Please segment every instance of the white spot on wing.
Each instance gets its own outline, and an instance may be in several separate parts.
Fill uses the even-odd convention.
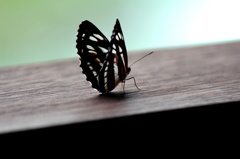
[[[104,77],[104,84],[108,83],[107,82],[107,77]]]
[[[118,33],[119,38],[123,40],[123,38],[122,34]]]
[[[120,54],[122,60],[124,60],[124,58],[123,54]]]
[[[122,60],[124,65],[125,65],[125,63],[123,54],[120,54]]]
[[[90,36],[89,39],[93,41],[98,42],[98,39],[96,37],[92,36]]]
[[[116,54],[116,50],[114,49],[112,49],[112,53]]]
[[[119,45],[119,52],[122,52],[122,49]]]
[[[117,64],[112,65],[114,66],[113,69],[114,67],[114,72],[115,84],[116,86],[119,82],[119,79],[118,68]]]
[[[89,50],[88,53],[90,53],[96,55],[98,54],[93,50]]]
[[[116,40],[120,41],[119,40],[119,37],[117,35],[115,36]]]
[[[97,75],[96,71],[92,71],[93,75],[96,76],[97,76]]]
[[[100,63],[101,62],[99,58],[95,58],[94,60],[95,62],[99,62]]]
[[[104,75],[104,77],[107,77],[107,72],[105,70]]]
[[[103,53],[108,53],[108,50],[105,48],[98,46],[101,50]]]
[[[111,46],[115,49],[116,49],[116,45],[114,44]]]
[[[86,45],[87,48],[91,50],[95,50],[92,46],[88,45]]]
[[[93,67],[89,65],[89,68],[92,72],[93,68]]]
[[[104,40],[104,38],[98,34],[94,34],[92,35],[98,39],[103,40]]]

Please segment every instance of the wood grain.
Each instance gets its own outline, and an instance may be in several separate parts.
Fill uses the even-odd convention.
[[[79,63],[78,58],[61,61],[48,62],[39,64],[33,64],[2,68],[0,68],[0,133],[14,132],[24,130],[28,130],[55,126],[76,123],[121,117],[139,114],[164,111],[192,107],[206,106],[212,104],[240,101],[240,42],[234,42],[232,43],[184,48],[180,48],[160,50],[154,50],[155,53],[134,65],[129,77],[135,76],[138,87],[142,90],[137,90],[132,80],[127,80],[125,89],[126,93],[123,94],[121,85],[116,88],[111,94],[105,95],[101,95],[90,87],[79,67]],[[136,54],[129,53],[129,58],[130,64],[145,54],[153,50],[147,51],[140,51]]]

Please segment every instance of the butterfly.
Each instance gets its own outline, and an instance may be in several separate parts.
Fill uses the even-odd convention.
[[[86,80],[89,81],[93,88],[99,91],[100,93],[105,94],[111,91],[121,82],[125,85],[125,81],[127,76],[131,70],[128,66],[128,57],[123,35],[119,20],[117,18],[112,34],[110,42],[108,40],[100,30],[93,24],[87,20],[83,21],[79,26],[76,43],[77,52],[80,57],[79,59],[81,63],[80,66],[82,69],[82,73],[86,75]],[[135,86],[139,89],[136,84],[134,76],[133,78],[135,83]]]
[[[90,82],[93,88],[97,89],[101,93],[105,94],[113,90],[120,82],[124,83],[127,76],[131,70],[128,66],[128,59],[127,52],[122,31],[119,20],[117,18],[112,34],[110,43],[108,40],[100,30],[93,24],[87,20],[83,21],[79,26],[76,43],[77,43],[76,47],[78,50],[78,54],[80,57],[80,63],[81,61],[80,67],[82,68],[82,72],[86,75],[86,80]]]

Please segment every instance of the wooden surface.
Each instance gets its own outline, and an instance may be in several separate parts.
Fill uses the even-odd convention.
[[[121,84],[109,95],[101,95],[90,87],[79,67],[79,63],[78,58],[62,61],[17,66],[13,67],[0,68],[0,133],[14,132],[69,124],[128,116],[147,113],[158,112],[183,108],[206,106],[212,104],[240,101],[240,42],[235,42],[231,43],[196,47],[160,50],[154,50],[155,53],[139,62],[134,65],[128,78],[134,76],[140,91],[134,86],[133,80],[126,81],[125,94],[123,94]],[[130,64],[145,54],[153,50],[141,51],[137,54],[133,54],[129,53],[129,62]]]

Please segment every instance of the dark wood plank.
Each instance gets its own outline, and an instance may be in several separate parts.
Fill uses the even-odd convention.
[[[103,119],[109,119],[134,115],[186,108],[203,106],[221,103],[240,101],[240,42],[224,44],[174,49],[154,50],[155,53],[134,65],[129,77],[135,76],[138,86],[142,89],[139,91],[135,88],[134,82],[130,80],[126,82],[125,94],[122,93],[121,85],[108,95],[101,95],[90,87],[79,67],[79,62],[77,58],[68,60],[17,66],[4,68],[0,68],[0,133],[14,132],[23,130],[27,130],[78,123]],[[137,55],[129,53],[129,64],[148,52],[147,51],[139,51]]]

